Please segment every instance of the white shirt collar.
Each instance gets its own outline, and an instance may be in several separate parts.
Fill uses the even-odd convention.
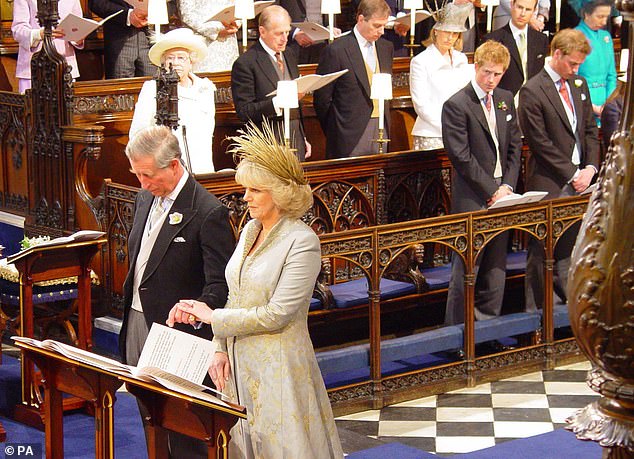
[[[509,26],[515,40],[518,41],[519,39],[519,34],[524,32],[525,36],[525,37],[527,41],[528,33],[528,27],[527,25],[522,29],[517,28],[512,22],[513,21],[509,21]]]
[[[479,86],[475,80],[476,79],[472,79],[471,83],[475,91],[478,98],[478,99],[482,101],[486,95],[487,93]],[[491,100],[493,100],[492,97],[492,92],[491,95]]]
[[[369,41],[364,38],[358,30],[357,26],[355,25],[353,29],[356,38],[360,48],[363,52],[366,48],[368,43],[370,43]]]
[[[272,57],[275,58],[276,52],[266,45],[264,41],[260,38],[259,37],[259,41],[262,46],[267,53]]]
[[[180,192],[183,188],[189,176],[188,172],[182,165],[183,169],[183,173],[176,186],[172,192],[165,196],[165,200],[171,205],[176,199]]]
[[[545,59],[545,63],[544,68],[547,73],[553,81],[553,82],[557,83],[563,78],[550,66],[552,57],[548,57]]]

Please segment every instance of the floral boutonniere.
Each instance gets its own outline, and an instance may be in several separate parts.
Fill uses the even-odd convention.
[[[180,223],[181,223],[183,216],[181,213],[177,212],[172,212],[174,213],[169,214],[169,224],[172,225],[176,225]]]
[[[583,85],[583,81],[580,79],[575,79],[574,82],[575,87],[579,88]]]
[[[497,107],[499,110],[506,111],[508,110],[508,107],[505,101],[500,101],[499,103],[498,101]]]

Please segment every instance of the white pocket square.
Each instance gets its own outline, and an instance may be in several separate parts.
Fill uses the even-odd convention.
[[[584,101],[586,100],[586,96],[585,94],[581,94],[581,100]]]
[[[173,241],[173,242],[178,243],[183,243],[187,241],[182,237],[178,236],[180,237],[176,237]]]
[[[511,114],[507,114],[506,119],[507,122],[512,120],[512,118],[513,118]]]

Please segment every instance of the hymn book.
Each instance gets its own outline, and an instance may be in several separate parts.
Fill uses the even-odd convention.
[[[321,25],[314,22],[294,22],[290,24],[305,33],[311,40],[315,42],[330,39],[330,34],[329,29]]]
[[[237,18],[235,15],[235,5],[230,5],[215,14],[211,17],[204,21],[205,22],[217,21],[224,23],[230,23],[242,18]],[[254,1],[254,10],[256,18],[266,7],[274,4],[276,2],[273,0],[269,0],[265,1]]]
[[[314,91],[330,83],[331,83],[344,74],[348,72],[348,68],[343,70],[324,75],[314,74],[304,75],[296,78],[298,94],[306,94]],[[277,94],[277,90],[275,90],[267,95],[267,97],[274,96]]]
[[[152,383],[157,383],[173,391],[218,405],[235,408],[237,406],[224,401],[210,393],[211,391],[224,398],[223,394],[202,384],[213,355],[213,346],[211,341],[171,328],[154,323],[151,329],[141,354],[138,366],[127,365],[112,359],[50,339],[42,341],[27,337],[13,336],[12,340],[60,354],[71,360],[114,373]]]
[[[416,10],[415,21],[415,25],[431,16],[431,13],[425,10]],[[400,23],[404,25],[410,26],[411,22],[411,13],[394,18],[394,22]]]
[[[64,31],[64,35],[63,40],[77,42],[82,40],[108,20],[122,12],[124,10],[120,10],[99,21],[97,21],[70,13],[59,23],[58,28]]]
[[[513,193],[505,196],[499,199],[492,205],[487,209],[495,209],[517,205],[536,202],[542,200],[548,193],[544,191],[529,191],[523,194],[517,194]]]

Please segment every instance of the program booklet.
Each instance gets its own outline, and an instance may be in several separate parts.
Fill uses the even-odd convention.
[[[495,209],[517,205],[536,202],[541,200],[549,193],[544,191],[529,191],[521,195],[513,193],[505,196],[499,199],[492,205],[487,209]]]
[[[330,33],[328,28],[316,23],[312,22],[294,22],[290,24],[305,33],[309,38],[315,42],[319,41],[328,40],[330,36]]]
[[[211,17],[205,20],[204,22],[219,21],[217,22],[230,23],[241,18],[237,18],[235,15],[235,5],[230,5],[216,13]],[[274,4],[276,2],[273,0],[269,0],[265,1],[254,1],[254,12],[256,17],[267,7]]]
[[[415,25],[431,16],[431,13],[425,10],[417,10],[415,18]],[[394,22],[398,22],[407,26],[411,26],[411,13],[404,15],[400,16],[394,19]]]
[[[348,72],[348,68],[340,71],[324,75],[312,74],[301,76],[296,79],[298,91],[298,93],[306,94],[314,91],[330,83],[331,83],[344,74]],[[274,96],[277,94],[277,89],[266,95],[268,96]]]
[[[74,13],[69,13],[59,24],[58,28],[63,30],[65,34],[63,40],[76,42],[85,38],[100,26],[113,17],[121,13],[124,10],[120,10],[99,21],[75,15]]]
[[[154,323],[148,336],[137,366],[127,365],[112,359],[50,339],[42,341],[27,337],[13,336],[14,341],[21,342],[60,354],[72,360],[111,372],[148,382],[157,383],[171,390],[218,405],[235,408],[239,406],[220,399],[226,395],[202,384],[203,380],[211,362],[213,349],[211,341],[171,328]]]

